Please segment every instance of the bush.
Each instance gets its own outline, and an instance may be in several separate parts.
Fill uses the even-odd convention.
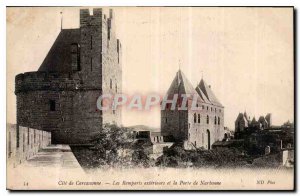
[[[113,166],[120,166],[141,165],[147,167],[151,166],[151,160],[145,152],[143,145],[133,143],[133,136],[128,128],[123,127],[119,127],[113,124],[106,124],[103,128],[101,132],[97,133],[92,141],[93,147],[72,147],[72,151],[73,151],[77,159],[82,166],[86,168],[96,168],[104,165]],[[128,149],[133,152],[132,157],[127,157],[132,155],[119,156],[118,150],[119,151],[124,149]]]
[[[199,150],[195,151],[190,151],[184,150],[182,147],[176,146],[165,151],[164,155],[158,158],[156,164],[157,166],[176,167],[186,167],[190,166],[197,167],[238,167],[247,164],[247,156],[243,155],[239,150],[234,148],[226,149]]]

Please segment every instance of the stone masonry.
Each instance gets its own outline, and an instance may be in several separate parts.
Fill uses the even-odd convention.
[[[76,29],[62,29],[43,62],[37,72],[32,72],[22,73],[16,76],[15,81],[16,85],[15,89],[15,93],[17,97],[17,125],[52,132],[52,143],[57,144],[84,144],[89,142],[97,132],[101,131],[103,124],[108,123],[121,124],[121,109],[114,110],[99,111],[96,106],[97,99],[100,95],[109,93],[113,95],[122,92],[122,49],[121,42],[116,38],[113,11],[109,9],[109,16],[105,15],[101,8],[96,8],[91,14],[89,9],[80,9],[80,28]]]
[[[202,79],[195,89],[189,81],[179,69],[167,93],[168,100],[172,100],[174,94],[178,94],[178,98],[183,94],[195,95],[197,98],[197,110],[192,110],[191,106],[192,104],[192,100],[187,100],[187,110],[177,110],[181,103],[178,102],[174,111],[170,109],[171,104],[161,111],[161,131],[165,141],[182,143],[185,149],[194,149],[202,147],[209,150],[215,141],[219,141],[223,139],[225,133],[224,128],[224,108],[213,93],[210,86],[206,84],[204,80]]]

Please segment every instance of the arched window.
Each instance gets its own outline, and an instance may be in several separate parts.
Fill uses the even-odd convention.
[[[220,117],[218,117],[218,125],[220,125]]]
[[[216,126],[217,122],[217,117],[215,116],[214,123]]]
[[[209,116],[207,114],[207,124],[209,124]]]
[[[200,123],[200,114],[198,114],[198,123]]]
[[[198,122],[197,121],[197,116],[195,112],[194,114],[194,123]]]

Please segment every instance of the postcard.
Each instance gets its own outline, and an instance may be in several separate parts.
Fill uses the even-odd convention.
[[[295,175],[294,170],[295,128],[294,27],[294,7],[6,7],[7,73],[7,189],[12,190],[180,190],[294,190]]]

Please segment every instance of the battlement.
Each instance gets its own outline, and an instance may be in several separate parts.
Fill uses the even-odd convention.
[[[53,72],[27,72],[19,74],[15,77],[15,93],[30,91],[45,90],[59,91],[60,90],[71,90],[76,88],[80,85],[80,81],[76,79],[74,79],[72,74]]]
[[[80,9],[80,28],[76,29],[62,29],[37,72],[28,72],[19,74],[15,78],[15,92],[17,99],[17,123],[20,125],[53,132],[52,133],[54,143],[86,143],[95,132],[100,132],[104,123],[121,123],[121,109],[114,112],[108,111],[101,111],[97,110],[96,105],[97,100],[100,95],[109,93],[113,94],[122,92],[122,53],[121,42],[116,37],[114,22],[115,15],[111,9],[106,16],[101,8],[97,8],[92,11],[88,9]]]
[[[102,21],[102,9],[100,8],[94,8],[92,13],[90,13],[89,9],[81,9],[80,12],[80,27],[100,26]]]

